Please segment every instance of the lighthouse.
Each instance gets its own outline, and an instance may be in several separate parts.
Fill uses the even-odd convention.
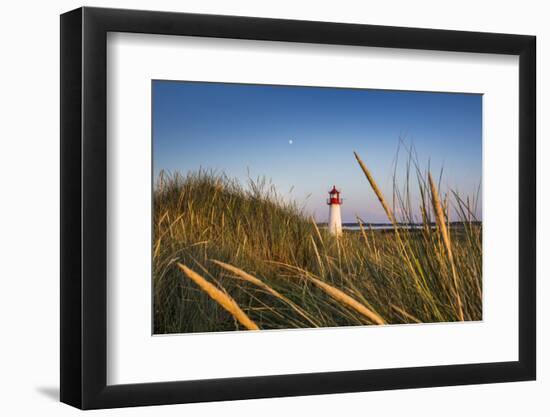
[[[337,236],[342,233],[341,208],[342,200],[340,197],[340,192],[334,185],[332,189],[329,193],[330,198],[326,201],[329,206],[329,214],[328,229],[330,233]]]

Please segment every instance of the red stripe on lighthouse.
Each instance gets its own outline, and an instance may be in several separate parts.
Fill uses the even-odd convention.
[[[330,198],[328,199],[327,200],[327,205],[331,205],[335,204],[340,205],[342,204],[342,200],[340,197],[340,192],[333,184],[333,187],[331,191],[329,191]]]

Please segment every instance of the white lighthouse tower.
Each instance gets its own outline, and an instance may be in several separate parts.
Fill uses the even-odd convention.
[[[330,233],[337,236],[342,233],[341,208],[342,200],[340,197],[340,192],[334,185],[332,189],[329,193],[330,197],[327,201],[327,203],[329,206],[329,214],[328,229]]]

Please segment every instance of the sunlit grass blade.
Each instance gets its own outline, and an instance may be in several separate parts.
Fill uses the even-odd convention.
[[[242,310],[233,298],[221,291],[205,279],[200,275],[181,263],[177,263],[178,267],[183,271],[186,276],[194,282],[209,296],[219,304],[235,318],[240,323],[249,330],[260,330],[256,323],[249,318]]]
[[[390,208],[377,184],[372,175],[358,154],[354,150],[354,154],[356,159],[367,179],[376,195],[384,210],[389,220],[394,224],[396,224],[396,219],[393,212]]]
[[[431,192],[433,209],[435,214],[437,224],[441,234],[452,271],[453,283],[456,302],[456,306],[460,321],[464,321],[464,316],[462,302],[459,292],[458,283],[458,279],[455,266],[449,232],[439,198],[438,192],[430,172],[428,174],[428,178]]]
[[[333,298],[358,312],[367,318],[374,323],[380,325],[387,324],[379,315],[368,308],[353,298],[342,291],[316,278],[310,276],[307,278],[316,285],[322,289]]]
[[[238,276],[244,280],[249,282],[263,289],[274,296],[287,304],[301,316],[305,319],[312,325],[317,328],[320,325],[314,320],[303,310],[297,305],[286,297],[259,279],[252,275],[232,265],[216,260],[211,260],[216,264],[221,267],[233,273]]]

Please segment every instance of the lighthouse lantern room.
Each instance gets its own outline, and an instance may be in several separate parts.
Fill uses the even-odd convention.
[[[340,235],[342,232],[341,209],[342,200],[340,197],[340,192],[334,185],[332,189],[329,193],[330,198],[326,201],[329,206],[329,214],[328,229],[331,234],[336,235]]]

